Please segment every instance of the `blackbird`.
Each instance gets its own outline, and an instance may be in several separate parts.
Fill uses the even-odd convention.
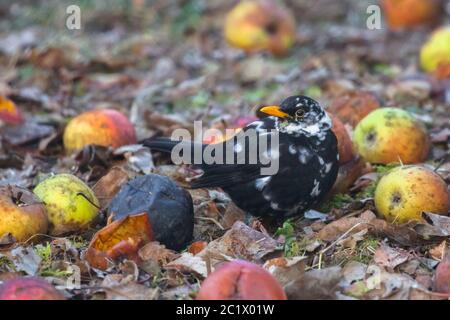
[[[294,96],[286,98],[279,106],[268,106],[258,109],[260,119],[249,124],[231,139],[209,147],[222,150],[224,154],[232,152],[234,162],[214,163],[203,161],[192,166],[201,170],[202,174],[191,181],[191,188],[220,187],[227,193],[237,206],[255,216],[272,216],[283,218],[301,214],[319,202],[332,187],[337,177],[339,157],[336,138],[331,129],[332,125],[331,120],[318,102],[305,96]],[[179,143],[188,144],[193,152],[196,146],[195,142],[175,141],[165,138],[146,139],[142,143],[153,150],[171,152]],[[268,161],[278,161],[277,171],[268,173],[263,170],[269,168]],[[209,145],[196,144],[205,152]],[[259,156],[256,162],[251,160],[256,151]]]

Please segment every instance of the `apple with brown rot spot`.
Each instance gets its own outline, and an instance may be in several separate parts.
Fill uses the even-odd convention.
[[[249,52],[268,51],[275,55],[285,55],[295,42],[296,34],[295,20],[289,10],[276,1],[272,0],[247,0],[238,3],[226,16],[224,30],[225,37],[228,43],[233,46]]]
[[[388,221],[394,223],[403,223],[413,220],[417,221],[422,219],[422,212],[428,212],[446,215],[450,209],[450,195],[445,182],[438,174],[431,170],[422,166],[401,166],[393,169],[380,179],[375,191],[374,201],[378,213]]]
[[[408,112],[398,108],[381,108],[373,111],[362,120],[355,129],[353,135],[353,141],[357,152],[368,162],[376,164],[386,164],[398,162],[405,164],[411,164],[423,162],[427,158],[430,147],[429,139],[425,127]]]
[[[0,187],[0,238],[10,235],[14,237],[15,240],[22,242],[30,239],[39,234],[46,234],[48,229],[48,220],[45,207],[39,199],[31,192],[26,189],[9,185]]]
[[[49,219],[50,225],[49,230],[51,235],[62,235],[71,232],[78,232],[87,229],[99,212],[99,202],[91,189],[85,183],[75,176],[70,174],[58,174],[48,178],[41,182],[35,187],[34,192],[37,196],[45,205]]]

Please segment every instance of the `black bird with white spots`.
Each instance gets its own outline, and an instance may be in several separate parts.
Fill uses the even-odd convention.
[[[234,144],[233,152],[235,157],[242,156],[241,152],[247,152],[244,156],[247,161],[250,156],[248,146],[255,143],[259,145],[260,137],[274,131],[278,136],[278,150],[270,149],[270,144],[265,156],[278,161],[279,165],[278,171],[272,175],[263,175],[261,169],[266,166],[266,162],[225,164],[197,164],[193,166],[202,170],[203,174],[191,182],[191,188],[203,188],[220,187],[227,193],[237,206],[255,216],[274,216],[280,218],[284,218],[300,214],[320,202],[332,187],[337,177],[339,157],[336,138],[331,129],[332,125],[331,120],[319,103],[312,99],[304,96],[293,96],[286,99],[278,106],[263,107],[259,109],[260,120],[248,124],[239,134],[245,134],[246,130],[254,129],[257,133],[257,139],[253,141],[244,140],[246,144],[242,146],[242,141],[235,137],[229,140]],[[178,142],[160,138],[144,140],[143,144],[151,149],[166,152],[170,152]],[[226,153],[226,141],[221,146]]]

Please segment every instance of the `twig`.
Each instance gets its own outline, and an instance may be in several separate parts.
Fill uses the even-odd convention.
[[[333,247],[339,242],[343,239],[353,230],[357,227],[363,223],[359,222],[353,226],[327,247],[320,251],[319,256],[318,269],[321,269],[322,265],[323,256],[329,249]]]

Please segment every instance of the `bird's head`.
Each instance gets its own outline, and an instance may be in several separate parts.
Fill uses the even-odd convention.
[[[318,136],[319,138],[325,135],[327,131],[331,129],[332,125],[331,120],[324,110],[317,101],[305,96],[293,96],[287,98],[278,106],[267,106],[259,109],[259,113],[268,116],[276,117],[277,121],[277,127],[279,131],[298,135],[301,134],[309,136]]]

